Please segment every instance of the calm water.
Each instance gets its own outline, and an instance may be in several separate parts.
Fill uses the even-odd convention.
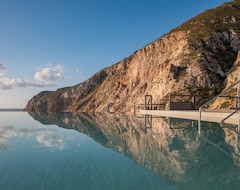
[[[192,189],[200,190],[240,189],[240,160],[238,136],[234,131],[235,127],[223,128],[216,123],[203,123],[200,137],[197,132],[197,122],[193,121],[167,118],[152,118],[150,128],[146,128],[146,124],[144,118],[136,118],[124,115],[111,114],[105,115],[73,114],[67,113],[55,114],[38,114],[19,112],[0,112],[0,189],[9,190],[17,190],[40,189],[49,190],[70,189],[103,190],[110,189],[116,190],[130,189],[163,190]]]

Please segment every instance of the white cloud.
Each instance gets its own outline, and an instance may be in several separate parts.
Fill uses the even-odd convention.
[[[24,80],[19,78],[9,78],[5,76],[6,74],[7,68],[2,64],[0,64],[0,89],[2,90],[6,90],[11,89],[15,87],[32,87],[37,88],[52,87],[57,85],[52,82],[59,80],[63,80],[64,78],[63,73],[64,67],[61,65],[51,66],[51,65],[45,68],[43,68],[38,72],[35,73],[34,78],[36,80],[32,81],[31,81],[27,79]]]
[[[29,87],[42,88],[47,85],[34,82],[30,82],[29,80],[25,80],[25,81],[21,79],[17,78],[18,79],[12,79],[5,77],[0,77],[0,89],[5,90],[12,89],[14,87]]]
[[[63,74],[64,67],[63,66],[58,64],[59,65],[53,66],[51,66],[51,65],[45,68],[43,68],[38,72],[34,75],[34,79],[40,82],[46,82],[46,81],[50,82],[64,79]]]

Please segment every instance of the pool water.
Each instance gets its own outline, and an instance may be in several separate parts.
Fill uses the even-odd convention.
[[[135,118],[131,116],[118,114],[54,113],[48,114],[17,112],[0,112],[0,189],[9,190],[15,190],[42,189],[46,190],[65,189],[106,189],[129,189],[133,190],[150,189],[168,190],[185,189],[236,189],[240,187],[240,157],[238,153],[238,135],[230,128],[221,128],[218,124],[205,122],[202,126],[201,135],[198,135],[197,122],[170,118],[153,118],[151,127],[146,128],[143,118]]]

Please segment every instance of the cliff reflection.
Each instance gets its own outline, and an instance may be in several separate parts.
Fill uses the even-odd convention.
[[[146,128],[144,119],[131,116],[116,114],[103,114],[71,113],[28,113],[35,119],[44,124],[54,124],[64,128],[74,129],[89,136],[99,143],[129,157],[139,164],[174,183],[181,189],[237,189],[240,185],[240,171],[239,156],[236,149],[240,144],[236,141],[238,136],[233,130],[221,128],[218,124],[205,122],[201,131],[202,135],[198,136],[197,122],[188,120],[183,120],[167,118],[152,118],[151,124],[151,128]]]

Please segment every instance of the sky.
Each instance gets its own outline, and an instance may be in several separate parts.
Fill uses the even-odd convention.
[[[211,9],[231,0],[130,0],[0,0],[0,108],[24,108],[29,100],[35,95],[42,91],[53,91],[59,88],[75,85],[87,79],[100,70],[111,65],[116,63],[129,56],[139,49],[150,43],[186,21],[207,9]]]

